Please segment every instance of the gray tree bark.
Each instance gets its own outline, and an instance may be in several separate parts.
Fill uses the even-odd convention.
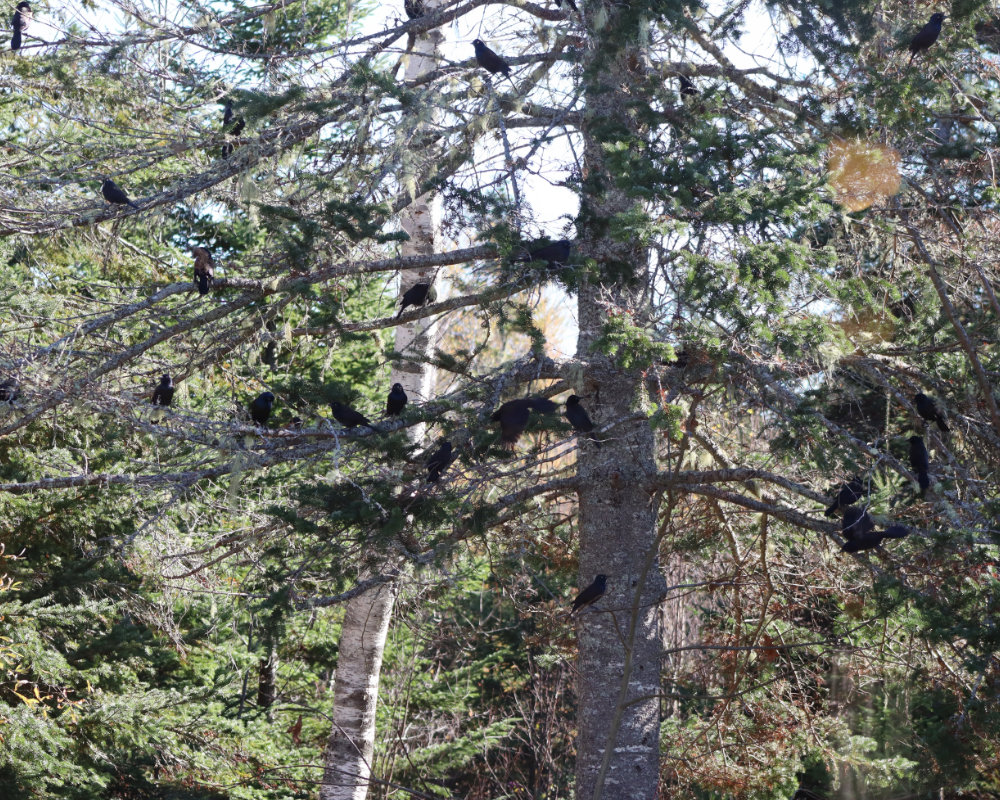
[[[353,598],[347,604],[339,645],[333,713],[333,727],[324,756],[324,776],[319,800],[364,800],[369,789],[374,755],[376,715],[381,668],[386,640],[399,585],[398,581],[378,586]],[[404,356],[395,363],[388,384],[401,383],[411,403],[430,398],[436,372],[426,363],[434,342],[435,322],[424,319],[398,326],[395,332],[395,350]],[[437,226],[434,195],[426,194],[412,204],[401,225],[411,238],[401,246],[403,257],[435,253]],[[406,67],[406,79],[413,79],[435,68],[442,35],[437,29],[417,37]],[[434,279],[433,270],[405,270],[400,273],[400,295],[413,284]],[[408,434],[416,441],[424,436],[423,426],[413,426]],[[437,281],[439,298],[443,297],[443,286]],[[436,3],[426,2],[429,14]]]
[[[606,433],[601,449],[584,442],[578,459],[580,526],[580,586],[587,585],[599,572],[608,575],[608,592],[600,602],[579,615],[577,780],[576,799],[651,800],[657,796],[659,761],[659,681],[662,640],[658,607],[666,585],[656,563],[656,503],[646,483],[656,473],[654,436],[644,416],[628,421],[645,402],[641,374],[592,349],[611,314],[633,315],[639,325],[646,314],[648,254],[632,237],[612,237],[607,223],[637,202],[619,188],[605,158],[604,142],[640,137],[628,108],[632,80],[623,48],[636,39],[616,10],[603,6],[612,16],[597,32],[585,66],[587,111],[583,127],[585,176],[578,227],[587,254],[598,263],[603,280],[582,285],[578,299],[579,331],[577,355],[585,364],[583,393],[587,394],[598,425],[625,419]]]

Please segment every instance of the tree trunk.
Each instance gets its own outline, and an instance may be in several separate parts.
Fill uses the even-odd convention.
[[[659,681],[662,638],[660,634],[658,605],[666,585],[656,563],[656,505],[646,483],[656,470],[654,435],[642,412],[637,420],[620,423],[607,432],[601,449],[585,442],[578,460],[580,524],[580,586],[588,585],[600,572],[609,576],[606,596],[579,616],[578,704],[576,799],[652,800],[657,794],[659,762]],[[580,287],[578,357],[586,363],[583,387],[599,425],[640,413],[644,398],[641,371],[623,369],[618,360],[592,350],[612,314],[623,313],[642,327],[646,311],[647,251],[636,243],[636,236],[612,236],[608,225],[618,215],[630,211],[637,202],[616,185],[615,176],[605,161],[606,145],[622,143],[631,150],[640,138],[628,106],[637,95],[627,92],[632,80],[625,51],[638,33],[628,29],[628,18],[613,10],[607,23],[594,33],[594,46],[588,56],[584,137],[585,175],[578,226],[585,253],[601,267],[601,286],[587,283]]]
[[[333,726],[324,757],[324,777],[320,792],[320,800],[364,800],[367,794],[374,750],[376,711],[382,658],[397,589],[394,584],[385,584],[356,597],[347,606],[340,637],[334,699]]]
[[[277,651],[272,639],[268,636],[268,653],[266,657],[259,659],[257,705],[262,708],[270,708],[276,700],[276,685]]]
[[[375,723],[381,665],[395,599],[399,588],[398,583],[388,583],[361,594],[349,600],[342,626],[335,683],[333,726],[324,757],[324,778],[320,793],[320,800],[364,800],[369,786],[374,753]],[[411,403],[427,401],[432,393],[435,371],[426,363],[433,344],[435,324],[423,319],[396,327],[395,350],[404,356],[394,364],[388,384],[401,383]],[[425,255],[435,252],[437,224],[434,195],[428,194],[416,199],[402,220],[402,226],[411,239],[402,246],[402,256]],[[406,68],[406,80],[435,69],[438,49],[443,37],[439,31],[433,29],[417,38]],[[433,270],[405,270],[400,273],[400,295],[413,284],[434,279]],[[414,442],[423,438],[423,425],[410,427],[409,435]],[[437,3],[429,2],[425,4],[429,14]],[[441,297],[444,289],[439,280],[435,284]]]

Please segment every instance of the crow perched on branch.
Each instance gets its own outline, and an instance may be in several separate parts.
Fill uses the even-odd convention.
[[[885,538],[903,538],[909,535],[910,531],[904,526],[896,524],[891,526],[880,532],[870,532],[856,535],[846,541],[842,546],[841,551],[850,553],[877,548]]]
[[[442,473],[454,461],[453,448],[451,442],[446,439],[441,439],[439,448],[433,453],[429,457],[425,463],[428,471],[427,483],[437,483]]]
[[[227,101],[224,106],[224,112],[222,130],[226,137],[235,139],[240,136],[245,127],[245,120],[242,115],[235,117],[231,101]],[[234,144],[228,141],[223,144],[222,151],[223,157],[229,157],[232,153],[234,149]]]
[[[842,484],[834,501],[825,511],[826,517],[834,517],[839,509],[844,509],[851,505],[869,493],[866,485],[859,477],[855,477],[846,483]]]
[[[11,19],[11,24],[13,32],[10,45],[13,52],[17,52],[21,48],[22,42],[22,34],[28,30],[32,17],[32,10],[29,3],[23,0],[17,4],[16,9]]]
[[[537,397],[527,397],[504,402],[491,416],[491,420],[500,423],[501,433],[501,442],[511,450],[529,423],[531,410],[541,413],[554,413],[559,407],[553,402],[545,398]]]
[[[198,289],[200,295],[206,295],[209,291],[211,284],[214,279],[214,261],[210,252],[206,249],[202,247],[196,247],[191,251],[195,259],[194,266],[194,282]]]
[[[429,302],[433,302],[436,298],[436,293],[430,282],[422,282],[413,285],[405,291],[401,299],[401,306],[397,315],[397,320],[401,315],[408,306],[413,306],[420,307]]]
[[[526,255],[519,256],[516,261],[521,262],[546,261],[546,268],[550,269],[564,265],[568,262],[571,251],[571,244],[566,238],[552,243],[536,245],[529,247]]]
[[[374,427],[364,415],[349,406],[338,401],[333,401],[330,405],[334,418],[346,428],[350,429],[360,425],[370,428],[373,431],[378,432],[378,429]]]
[[[480,66],[492,75],[500,72],[513,83],[510,73],[510,66],[503,58],[486,46],[482,40],[477,39],[472,42],[475,49],[475,58]]]
[[[948,432],[949,430],[944,417],[938,409],[933,399],[922,393],[917,393],[913,399],[917,411],[920,417],[927,421],[934,421],[942,432]]]
[[[678,77],[680,87],[679,92],[682,98],[691,98],[699,96],[699,91],[692,82],[686,75],[679,74]]]
[[[588,606],[593,604],[605,595],[607,587],[607,575],[603,574],[598,574],[592,583],[582,590],[573,601],[572,608],[570,612],[570,616]]]
[[[108,203],[120,205],[128,205],[139,210],[139,206],[128,198],[126,194],[112,179],[105,177],[102,182],[101,189],[102,196]]]
[[[875,528],[874,522],[871,518],[866,509],[850,506],[844,510],[842,525],[842,534],[846,539],[850,540],[871,534]]]
[[[914,435],[909,438],[909,459],[911,467],[918,478],[918,483],[921,489],[920,496],[922,497],[930,486],[929,469],[929,455],[922,437]]]
[[[387,399],[386,408],[386,416],[395,416],[401,414],[405,407],[408,401],[407,394],[400,383],[395,383],[392,387]]]
[[[161,406],[170,406],[175,392],[175,388],[171,375],[165,374],[161,377],[159,385],[155,388],[151,398],[151,404]]]
[[[271,413],[275,399],[274,394],[269,391],[265,391],[252,401],[249,408],[251,419],[256,423],[266,429],[268,419]]]
[[[935,43],[939,36],[942,28],[942,24],[945,17],[945,13],[937,12],[932,15],[930,19],[921,30],[916,33],[911,40],[909,47],[911,54],[909,63],[911,63],[916,54],[920,52],[928,49]]]
[[[594,429],[594,425],[587,412],[580,403],[581,399],[578,395],[570,395],[565,402],[565,416],[576,431],[587,433],[591,433]],[[588,438],[595,443],[596,447],[600,448],[600,443],[595,436],[591,435]]]

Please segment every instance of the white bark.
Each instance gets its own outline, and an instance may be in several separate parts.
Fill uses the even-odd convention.
[[[335,687],[333,727],[324,757],[324,778],[319,800],[364,800],[369,789],[374,754],[375,724],[381,665],[392,612],[400,584],[396,582],[378,586],[353,598],[348,602],[341,633]],[[403,357],[393,365],[387,388],[396,382],[401,383],[412,405],[430,399],[436,372],[427,363],[435,335],[436,323],[429,318],[396,327],[395,349]],[[402,256],[425,255],[435,252],[438,223],[435,198],[429,194],[418,198],[401,222],[410,239],[402,247]],[[417,38],[406,68],[406,79],[412,79],[435,68],[442,33],[434,29]],[[434,280],[436,268],[404,270],[400,275],[400,295],[416,283],[433,281],[440,300],[444,297],[442,280]],[[423,426],[413,426],[409,433],[416,442],[424,436]],[[429,13],[437,4],[432,1],[425,4]]]
[[[348,605],[341,630],[335,686],[333,729],[329,738],[325,755],[324,779],[320,792],[320,800],[364,800],[368,791],[374,748],[376,711],[382,658],[397,589],[394,584],[384,584],[356,597]]]

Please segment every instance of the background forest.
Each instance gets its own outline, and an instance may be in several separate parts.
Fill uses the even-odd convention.
[[[238,0],[36,0],[2,14],[23,36],[0,60],[0,797],[139,800],[439,798],[761,798],[986,798],[1000,795],[1000,349],[1000,182],[1000,18],[990,0],[954,0],[952,5],[851,0],[555,0],[417,0],[381,5],[315,0],[248,5]],[[608,576],[605,594],[571,615],[572,600],[599,575]],[[510,66],[489,73],[472,42],[480,39]],[[275,398],[264,426],[250,418],[250,403],[267,391]],[[578,395],[594,429],[564,416],[568,396]],[[914,39],[936,11],[947,14],[936,41]],[[409,399],[401,414],[386,414],[389,389],[398,382]],[[102,179],[112,178],[132,203],[106,203]],[[168,406],[151,402],[163,374],[175,387]]]

